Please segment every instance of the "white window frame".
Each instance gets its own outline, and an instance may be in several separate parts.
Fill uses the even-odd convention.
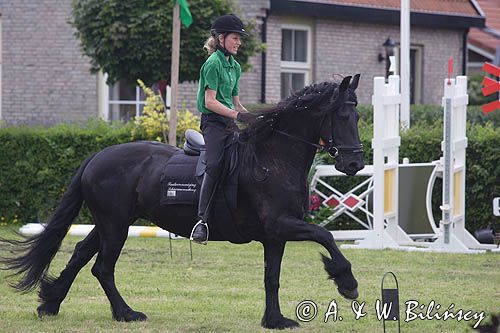
[[[109,97],[110,89],[112,89],[112,86],[110,86],[106,83],[108,76],[106,73],[99,72],[98,77],[98,81],[99,91],[98,95],[99,103],[98,103],[100,112],[99,113],[100,117],[106,121],[110,121],[110,105],[135,105],[135,115],[136,117],[141,115],[141,106],[145,106],[145,100],[140,100],[141,88],[138,86],[136,86],[135,96],[135,100],[110,100]],[[170,106],[170,96],[171,90],[170,86],[167,86],[167,99],[166,103],[167,105],[167,117],[169,116]]]
[[[280,73],[294,73],[305,74],[304,81],[305,87],[311,83],[312,59],[312,28],[310,25],[289,23],[286,23],[281,25],[281,30],[292,30],[307,31],[307,39],[306,62],[290,61],[285,61],[281,60],[280,67]]]
[[[101,89],[99,95],[99,106],[102,111],[100,113],[103,119],[110,122],[110,105],[135,105],[135,116],[140,116],[140,106],[145,105],[145,101],[140,101],[140,87],[136,86],[135,96],[136,95],[135,100],[110,100],[109,97],[110,89],[113,88],[106,83],[108,76],[106,73],[98,73],[99,81]]]

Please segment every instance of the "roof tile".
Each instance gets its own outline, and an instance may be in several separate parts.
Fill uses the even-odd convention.
[[[442,14],[448,14],[464,16],[479,16],[478,12],[475,9],[470,0],[418,0],[416,1],[411,1],[411,11],[416,12]],[[395,9],[399,10],[400,6],[400,0],[301,0],[308,2],[331,4],[346,5],[353,6],[368,7],[384,9]],[[500,0],[489,0],[492,2],[499,2]]]
[[[490,53],[494,54],[496,50],[500,45],[500,39],[477,28],[472,28],[469,33],[468,38],[470,43],[485,50]],[[485,23],[486,27],[495,30],[500,34],[500,0],[476,0],[483,11],[486,17],[486,21]]]

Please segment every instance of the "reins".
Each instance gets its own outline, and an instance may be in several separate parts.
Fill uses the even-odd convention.
[[[281,131],[282,130],[273,129],[274,131],[275,132],[283,135],[301,142],[305,143],[314,147],[321,151],[325,150],[326,146],[325,145],[317,144],[310,142],[304,139],[297,136],[292,135],[288,133]]]

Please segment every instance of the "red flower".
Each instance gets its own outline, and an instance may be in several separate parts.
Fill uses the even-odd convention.
[[[316,194],[314,194],[309,196],[309,211],[313,212],[314,211],[318,211],[321,206],[321,201],[318,195]]]

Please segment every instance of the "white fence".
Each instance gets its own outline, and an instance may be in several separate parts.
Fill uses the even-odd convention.
[[[372,143],[373,153],[373,165],[367,165],[357,175],[368,177],[346,193],[337,190],[326,181],[326,177],[336,177],[341,174],[331,165],[322,165],[317,167],[312,183],[312,191],[318,194],[323,200],[323,205],[335,204],[332,215],[321,224],[326,225],[342,214],[346,214],[362,226],[361,230],[333,231],[334,237],[341,240],[356,240],[356,244],[345,247],[379,249],[384,248],[415,249],[416,247],[445,252],[475,252],[495,248],[495,245],[480,244],[465,228],[465,162],[467,139],[465,134],[466,126],[466,109],[468,102],[466,76],[459,76],[456,80],[445,80],[443,103],[444,111],[444,125],[442,146],[443,156],[439,161],[417,164],[399,164],[400,128],[399,118],[401,101],[398,76],[390,76],[387,84],[383,77],[374,77],[374,92],[372,99],[374,118],[374,130]],[[432,232],[424,236],[432,242],[415,242],[401,227],[398,220],[399,201],[400,168],[407,167],[433,167],[433,172],[427,180],[427,191],[425,197],[425,207],[421,213],[427,215],[428,228]],[[437,228],[432,215],[432,194],[435,178],[441,174],[443,178],[443,204],[441,208],[444,215]],[[362,219],[354,214],[361,211],[366,218]],[[369,207],[369,197],[372,196],[373,208]]]

